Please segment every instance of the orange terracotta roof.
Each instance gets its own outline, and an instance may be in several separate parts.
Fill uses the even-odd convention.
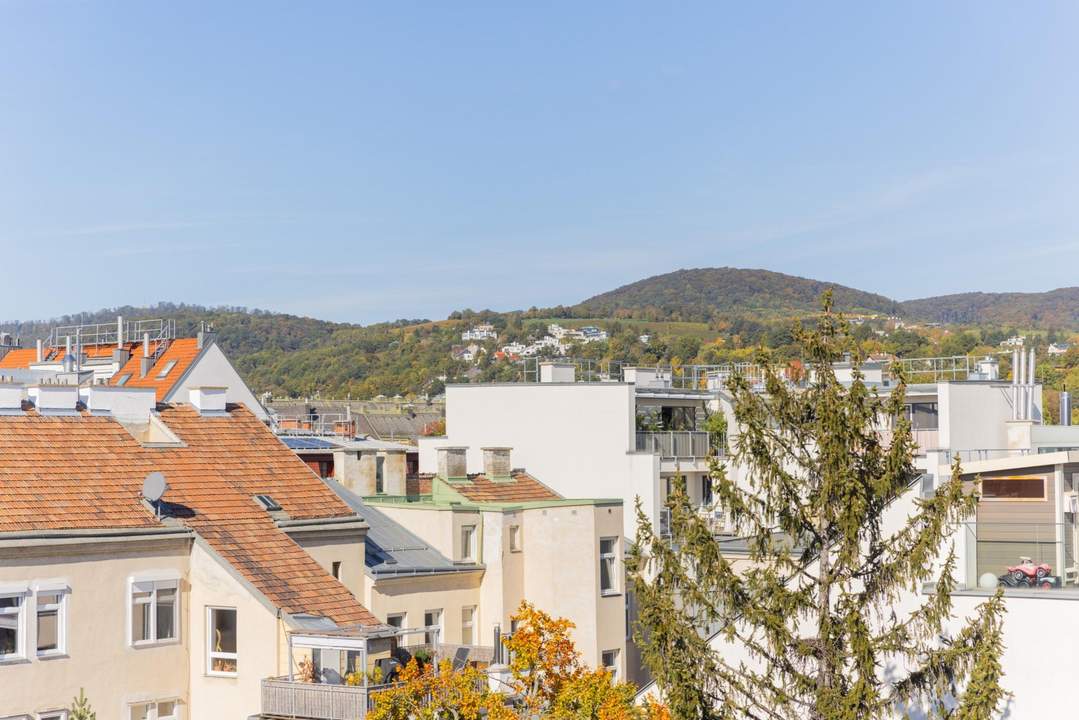
[[[185,447],[145,448],[112,418],[82,414],[74,416],[42,416],[36,413],[0,417],[0,532],[75,529],[144,528],[159,526],[159,522],[140,500],[144,476],[155,469],[165,474],[169,487],[164,499],[170,504],[169,514],[193,530],[262,593],[285,612],[323,614],[339,624],[374,624],[378,622],[347,590],[273,522],[273,518],[252,499],[255,494],[270,494],[293,519],[350,517],[355,514],[244,406],[230,406],[227,416],[203,417],[188,405],[162,406],[159,417],[184,443]]]
[[[36,348],[19,348],[8,351],[0,360],[0,369],[25,369],[36,361]]]
[[[149,373],[144,377],[140,377],[141,343],[135,343],[129,361],[108,381],[114,385],[125,375],[130,375],[124,387],[155,388],[158,402],[164,401],[176,384],[200,353],[196,338],[179,338],[168,342],[168,346]],[[171,362],[176,362],[165,377],[159,377],[160,372]]]
[[[514,472],[511,479],[503,481],[491,481],[481,474],[469,475],[469,482],[450,483],[452,489],[473,502],[522,502],[563,499],[560,495],[527,473],[521,472]]]

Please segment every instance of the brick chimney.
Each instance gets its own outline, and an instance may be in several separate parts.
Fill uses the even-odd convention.
[[[467,479],[467,461],[466,457],[467,447],[437,447],[438,477],[448,481],[462,481]]]
[[[488,480],[495,481],[505,481],[511,479],[511,447],[482,447],[484,467],[484,474]]]

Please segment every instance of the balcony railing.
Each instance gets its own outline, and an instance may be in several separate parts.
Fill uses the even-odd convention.
[[[261,692],[262,716],[301,718],[312,720],[354,720],[365,717],[369,707],[369,692],[379,689],[345,685],[291,682],[286,678],[267,678],[262,680]]]
[[[1006,590],[1016,587],[1023,589],[1043,589],[1057,589],[1066,588],[1074,591],[1079,580],[1079,571],[1070,542],[1064,542],[1074,534],[1070,524],[1006,522],[973,522],[965,525],[966,543],[969,552],[973,549],[974,555],[968,567],[975,574],[968,578],[968,585],[991,589],[1001,584]],[[1010,582],[1006,577],[1013,567],[1019,571]],[[1031,566],[1024,567],[1022,558],[1029,558]],[[1025,580],[1028,574],[1033,578],[1029,581]]]
[[[641,452],[650,452],[658,454],[663,458],[703,458],[709,456],[710,442],[710,433],[701,431],[671,431],[667,432],[636,432],[636,451]],[[721,442],[718,447],[723,447]]]

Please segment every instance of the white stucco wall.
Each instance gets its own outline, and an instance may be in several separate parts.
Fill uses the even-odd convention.
[[[239,580],[232,570],[222,565],[200,542],[196,542],[191,552],[190,569],[191,584],[190,609],[190,718],[197,720],[221,718],[246,718],[261,711],[261,682],[263,678],[287,674],[287,648],[284,641],[283,623],[277,619],[276,613],[254,595],[247,585]],[[235,677],[221,677],[208,675],[207,607],[233,608],[237,609],[237,673]]]
[[[212,344],[202,355],[179,384],[165,400],[172,402],[189,402],[189,389],[200,386],[227,386],[226,402],[243,404],[262,420],[268,420],[268,414],[250,390],[217,344]]]
[[[522,467],[563,496],[570,498],[622,498],[625,506],[624,535],[633,537],[636,522],[632,509],[637,496],[641,495],[647,513],[655,518],[660,458],[649,453],[635,453],[635,386],[621,383],[575,384],[543,383],[537,384],[451,385],[446,388],[447,437],[420,439],[420,472],[437,472],[436,448],[443,446],[468,446],[468,472],[483,471],[482,446],[511,446],[513,467]]]

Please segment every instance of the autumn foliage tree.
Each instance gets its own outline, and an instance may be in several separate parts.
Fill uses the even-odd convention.
[[[367,716],[372,720],[428,720],[451,717],[455,720],[474,720],[483,717],[493,720],[529,720],[536,717],[547,717],[559,720],[671,720],[664,706],[650,700],[643,707],[635,704],[636,687],[632,683],[618,682],[606,668],[591,669],[583,665],[570,635],[574,623],[562,618],[555,618],[524,601],[513,618],[518,627],[504,645],[510,654],[509,677],[503,692],[491,691],[487,674],[470,667],[455,672],[448,661],[421,669],[413,659],[401,673],[401,686],[373,692],[374,710]]]

